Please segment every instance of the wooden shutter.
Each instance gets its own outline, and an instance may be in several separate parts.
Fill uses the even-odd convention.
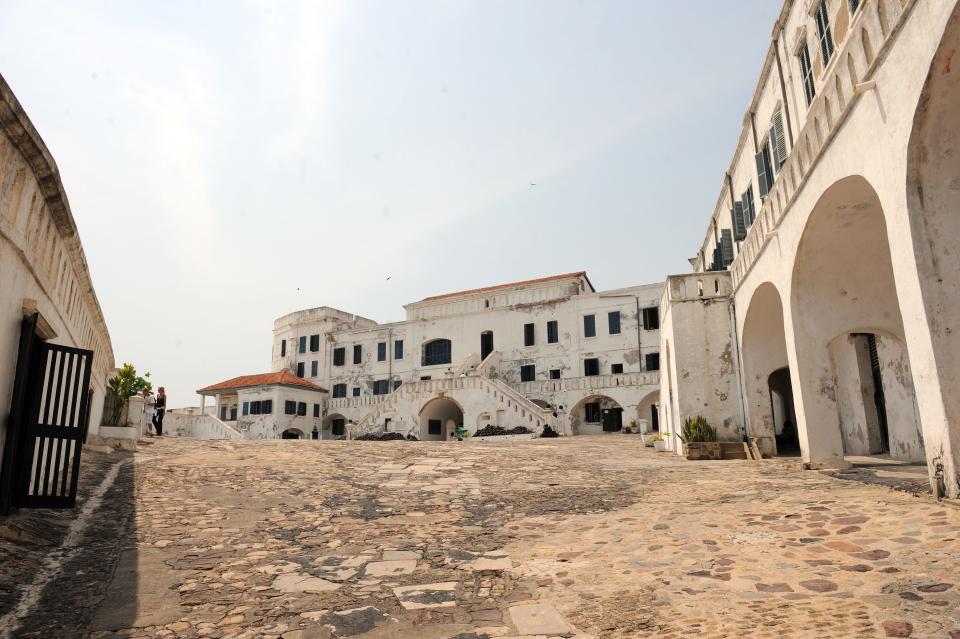
[[[733,241],[731,232],[728,228],[721,231],[721,254],[723,267],[726,268],[733,261],[734,257]]]
[[[732,212],[734,240],[741,241],[745,239],[747,234],[747,230],[744,211],[743,201],[735,201]]]
[[[775,170],[779,173],[787,157],[787,152],[784,126],[782,112],[778,109],[773,116],[770,134],[771,146],[773,150],[773,156]]]
[[[755,220],[755,210],[752,187],[751,183],[742,196],[743,212],[745,225],[748,229]]]
[[[767,195],[771,181],[766,171],[766,162],[764,156],[764,150],[762,150],[755,156],[761,199]]]

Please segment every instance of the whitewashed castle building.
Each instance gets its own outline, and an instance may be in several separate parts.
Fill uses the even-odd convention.
[[[272,343],[272,370],[286,375],[284,384],[269,384],[269,377],[226,382],[202,389],[201,394],[216,396],[216,415],[246,437],[340,438],[365,433],[397,432],[423,439],[446,439],[460,426],[471,434],[489,424],[508,428],[523,426],[538,433],[546,426],[567,435],[658,427],[660,354],[659,307],[662,285],[657,284],[597,292],[584,271],[430,297],[405,306],[406,320],[385,324],[325,306],[294,312],[275,320]],[[271,393],[270,413],[264,414],[261,396]]]
[[[664,291],[662,332],[664,429],[677,433],[685,418],[701,414],[717,427],[723,439],[756,438],[768,454],[799,453],[810,467],[843,467],[854,456],[882,454],[897,460],[925,462],[936,494],[960,495],[960,344],[954,324],[960,316],[960,132],[960,9],[956,0],[786,0],[774,26],[768,51],[701,245],[693,259],[695,273],[668,277]]]

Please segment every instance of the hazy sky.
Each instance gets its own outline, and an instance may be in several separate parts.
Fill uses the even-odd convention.
[[[327,305],[382,321],[403,320],[402,304],[445,292],[584,269],[599,289],[651,282],[685,270],[701,241],[765,53],[780,0],[674,2],[591,0],[268,2],[0,0],[0,68],[58,162],[119,362],[130,361],[169,389],[172,406],[197,404],[195,389],[229,377],[269,370],[272,321],[291,310]]]

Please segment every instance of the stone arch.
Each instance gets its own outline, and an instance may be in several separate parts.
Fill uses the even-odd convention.
[[[466,414],[461,404],[451,397],[445,396],[434,397],[425,402],[419,411],[420,429],[419,436],[422,441],[444,441],[452,438],[452,433],[458,427],[463,426]]]
[[[930,65],[914,114],[907,152],[906,196],[913,249],[922,300],[922,312],[927,325],[922,332],[922,360],[915,366],[920,375],[917,384],[929,429],[925,430],[926,448],[931,456],[931,471],[943,478],[941,487],[949,496],[960,496],[960,347],[951,324],[960,314],[960,284],[956,275],[960,270],[960,152],[960,62],[956,44],[960,39],[960,4],[953,9]]]
[[[294,427],[290,427],[281,432],[281,439],[307,439],[308,437],[306,433],[299,428]]]
[[[657,389],[646,394],[637,405],[636,411],[638,420],[645,420],[646,424],[645,430],[649,432],[659,432],[661,429],[661,418],[659,406],[660,398],[660,391]]]
[[[591,394],[581,398],[570,410],[571,427],[570,432],[575,435],[584,434],[600,434],[606,432],[618,432],[622,430],[623,420],[623,409],[620,403],[607,395],[599,394]]]
[[[752,437],[758,437],[758,444],[764,453],[774,455],[787,450],[795,453],[799,445],[796,433],[796,420],[787,409],[793,405],[793,396],[788,377],[784,384],[782,374],[771,378],[777,370],[789,370],[789,365],[784,325],[784,315],[782,297],[776,286],[770,282],[764,282],[753,292],[741,331],[741,351],[747,411],[748,431]]]
[[[349,421],[345,416],[339,413],[331,413],[324,418],[321,426],[320,435],[320,439],[335,439],[346,438],[348,434],[346,425]]]
[[[862,176],[855,175],[838,180],[823,193],[807,219],[792,268],[790,306],[797,370],[790,372],[799,426],[799,439],[804,458],[813,464],[844,465],[844,421],[850,417],[843,409],[845,401],[870,401],[863,396],[866,385],[862,347],[845,337],[857,334],[885,334],[903,342],[903,326],[887,232],[885,213],[874,187]],[[901,402],[913,395],[910,377],[889,375],[883,379],[883,387],[899,385],[891,394]],[[903,368],[910,369],[904,352],[890,354]],[[902,415],[910,412],[906,407],[897,406],[895,412]]]

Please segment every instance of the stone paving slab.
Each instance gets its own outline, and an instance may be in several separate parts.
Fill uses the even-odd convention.
[[[594,638],[678,637],[848,638],[898,636],[960,639],[960,510],[882,487],[841,480],[776,461],[689,462],[647,449],[632,436],[567,438],[468,448],[457,442],[227,442],[162,440],[136,453],[135,470],[104,508],[102,531],[111,544],[92,543],[76,574],[50,585],[44,626],[39,611],[29,636],[241,638],[502,639],[526,636]]]

